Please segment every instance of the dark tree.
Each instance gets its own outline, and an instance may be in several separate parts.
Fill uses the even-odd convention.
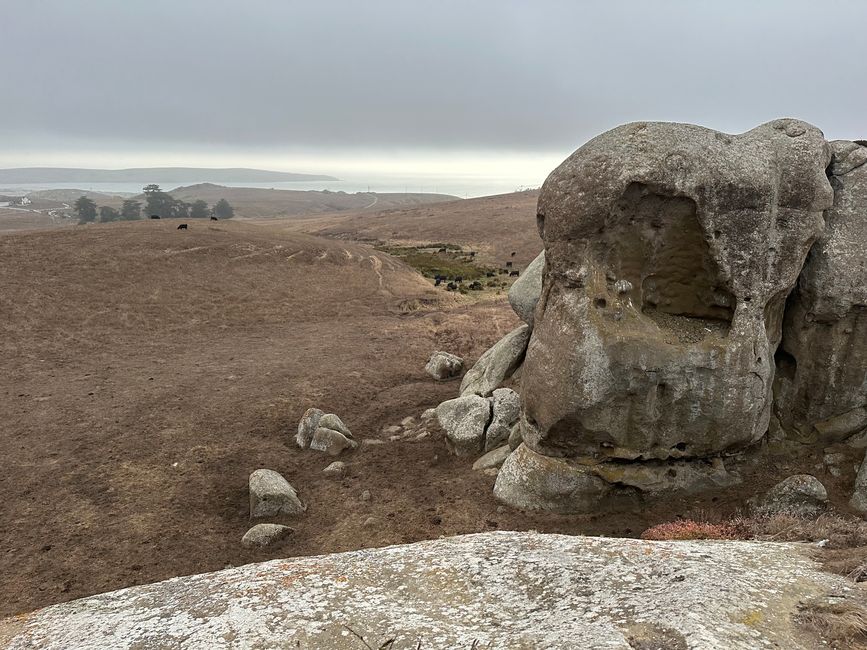
[[[92,222],[96,220],[97,212],[97,207],[94,201],[85,196],[81,196],[74,204],[75,211],[79,218],[79,223],[82,224]]]
[[[149,185],[144,188],[146,203],[145,209],[148,215],[157,215],[163,218],[170,218],[176,216],[175,201],[169,194],[160,190],[158,185]]]
[[[189,218],[195,218],[204,219],[209,217],[211,213],[210,209],[206,201],[202,200],[195,200],[190,207]]]
[[[120,213],[114,208],[107,206],[101,206],[99,209],[100,222],[104,223],[116,221],[120,219]]]
[[[141,208],[142,206],[140,202],[132,199],[128,199],[123,201],[122,207],[120,213],[123,220],[136,220],[141,219]]]
[[[214,213],[218,218],[223,219],[228,219],[234,217],[234,209],[226,200],[221,198],[214,206]]]

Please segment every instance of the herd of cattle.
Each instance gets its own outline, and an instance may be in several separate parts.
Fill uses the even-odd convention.
[[[456,276],[450,277],[446,275],[437,274],[434,276],[435,286],[446,284],[446,291],[456,291],[460,289],[465,279],[461,276]],[[513,262],[506,262],[505,267],[496,271],[486,271],[486,278],[494,278],[498,275],[506,274],[510,277],[519,277],[520,273],[518,270],[513,270]],[[472,290],[482,290],[484,287],[480,281],[474,280],[467,285],[467,289]],[[471,252],[470,255],[472,257],[476,254]],[[516,254],[512,253],[513,257]]]
[[[177,230],[188,230],[188,224],[182,223],[177,226]],[[158,215],[150,215],[150,220],[158,220],[162,218]],[[218,221],[218,217],[212,215],[210,218],[211,221]]]

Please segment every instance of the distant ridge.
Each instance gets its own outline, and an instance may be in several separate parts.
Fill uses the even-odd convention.
[[[284,172],[242,168],[197,168],[175,167],[134,168],[113,170],[98,169],[36,167],[0,169],[0,183],[6,184],[23,183],[55,183],[124,182],[186,183],[215,182],[280,182],[303,181],[335,181],[340,180],[331,176]]]

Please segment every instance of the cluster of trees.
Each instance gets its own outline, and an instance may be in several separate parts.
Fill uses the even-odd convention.
[[[95,202],[86,196],[81,197],[73,204],[80,224],[98,221],[105,222],[142,219],[154,215],[164,218],[208,218],[213,215],[220,219],[227,219],[234,216],[234,209],[225,199],[221,199],[211,208],[205,200],[197,200],[191,203],[178,200],[160,189],[158,185],[152,184],[143,188],[145,199],[144,211],[141,202],[133,199],[124,200],[120,210],[109,206],[97,206]]]

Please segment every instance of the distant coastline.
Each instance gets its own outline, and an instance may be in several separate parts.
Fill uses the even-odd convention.
[[[243,168],[203,168],[169,167],[110,169],[62,168],[47,167],[0,168],[0,184],[87,183],[126,183],[154,179],[148,182],[187,184],[204,182],[221,183],[226,182],[243,183],[338,181],[334,176],[273,171]]]

